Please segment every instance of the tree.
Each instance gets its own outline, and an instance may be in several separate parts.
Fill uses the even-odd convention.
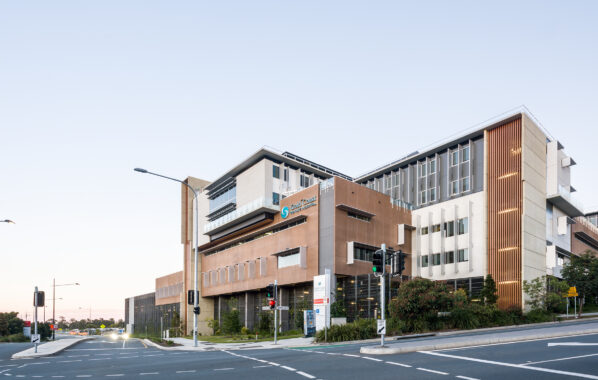
[[[568,284],[553,277],[542,276],[530,281],[523,281],[523,287],[524,291],[529,297],[529,303],[532,309],[551,312],[559,312],[564,304],[563,293],[565,293],[568,288]]]
[[[23,327],[24,323],[21,319],[17,317],[18,313],[16,312],[7,312],[3,313],[0,313],[0,336],[10,335],[24,332],[23,331]]]
[[[481,291],[480,296],[482,300],[485,305],[496,305],[498,298],[497,292],[497,288],[495,282],[492,277],[491,274],[487,274],[486,279],[485,277],[484,285]]]
[[[590,250],[580,256],[572,256],[570,262],[565,264],[561,272],[563,277],[571,286],[575,286],[581,299],[598,296],[598,258],[592,255]],[[579,316],[581,316],[583,307],[583,303],[580,303]]]

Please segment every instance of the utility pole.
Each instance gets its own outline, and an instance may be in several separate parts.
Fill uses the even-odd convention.
[[[277,338],[278,324],[277,311],[275,307],[274,312],[274,344],[277,344]],[[274,283],[274,290],[275,306],[278,306],[277,299],[278,292],[277,285],[277,280],[275,280]]]
[[[382,250],[383,264],[383,270],[380,277],[381,284],[380,288],[381,310],[381,318],[385,327],[385,285],[386,263],[386,243],[381,245]],[[383,347],[384,345],[385,333],[381,333],[381,346]]]
[[[39,295],[38,288],[36,285],[35,290],[35,297],[34,295],[35,303],[34,319],[35,321],[34,327],[34,331],[35,337],[36,337],[38,333],[38,320],[37,315],[38,297]],[[38,344],[36,340],[35,344],[34,342],[35,346],[34,352],[37,353],[38,351]]]

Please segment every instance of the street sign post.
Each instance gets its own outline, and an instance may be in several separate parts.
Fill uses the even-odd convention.
[[[381,335],[385,335],[386,333],[386,320],[384,319],[381,319],[377,320],[377,334]]]
[[[40,334],[32,334],[31,337],[31,342],[35,344],[37,350],[37,345],[40,341]]]

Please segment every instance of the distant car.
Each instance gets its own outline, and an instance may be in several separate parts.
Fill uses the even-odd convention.
[[[129,338],[129,336],[123,329],[119,329],[119,330],[110,334],[110,338],[114,340],[125,340]]]

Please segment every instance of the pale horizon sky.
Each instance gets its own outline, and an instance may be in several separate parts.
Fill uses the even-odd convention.
[[[81,286],[57,288],[57,316],[81,318],[89,316],[123,318],[125,298],[154,291],[154,278],[182,270],[182,246],[180,242],[180,187],[174,182],[132,172],[136,166],[181,179],[192,176],[212,181],[264,145],[291,152],[354,177],[518,106],[525,105],[576,161],[571,179],[586,210],[598,209],[596,169],[598,58],[597,2],[593,1],[414,2],[380,1],[250,1],[104,1],[98,2],[62,1],[0,1],[0,148],[4,157],[0,164],[0,220],[13,219],[17,224],[0,223],[0,311],[32,312],[32,291],[37,284],[50,300],[53,277],[58,284],[80,282]]]

